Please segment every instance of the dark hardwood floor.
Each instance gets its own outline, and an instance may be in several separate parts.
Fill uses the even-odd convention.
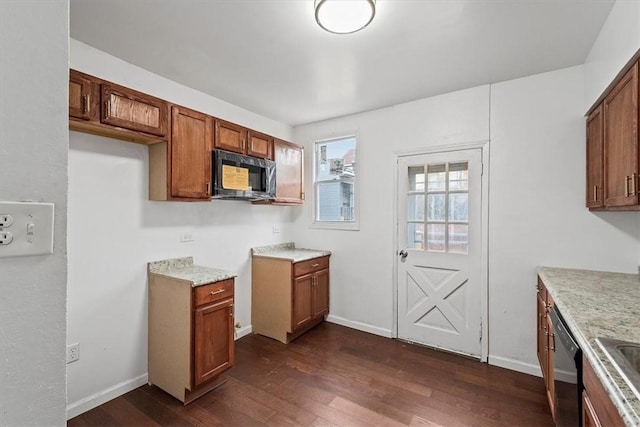
[[[228,383],[186,406],[154,386],[143,386],[68,421],[69,427],[100,426],[284,426],[293,425],[316,426],[553,426],[542,379],[492,366],[466,358],[372,335],[325,322],[288,345],[257,335],[250,335],[236,341],[236,364],[228,373]]]

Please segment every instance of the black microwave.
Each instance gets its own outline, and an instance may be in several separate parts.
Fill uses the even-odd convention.
[[[222,150],[212,150],[212,177],[213,189],[212,198],[217,199],[252,200],[262,200],[275,198],[276,186],[275,172],[276,168],[275,162],[265,159],[248,156]]]

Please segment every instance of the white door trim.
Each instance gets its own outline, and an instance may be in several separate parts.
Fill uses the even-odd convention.
[[[489,304],[488,284],[489,238],[488,234],[489,220],[489,176],[490,146],[489,139],[457,144],[443,145],[411,150],[394,152],[394,157],[393,208],[393,250],[391,255],[393,259],[392,308],[392,337],[398,338],[398,227],[398,219],[397,215],[398,209],[398,161],[403,157],[463,150],[468,149],[481,149],[482,166],[481,221],[482,226],[481,247],[481,279],[480,284],[482,325],[481,326],[481,361],[487,362],[489,353],[489,322],[488,318]]]

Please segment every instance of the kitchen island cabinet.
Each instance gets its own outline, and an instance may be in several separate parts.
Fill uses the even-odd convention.
[[[234,274],[226,271],[193,265],[193,258],[184,258],[148,263],[149,287],[148,382],[162,389],[186,404],[219,386],[222,382],[220,374],[232,367],[234,362]]]
[[[252,326],[253,332],[273,338],[284,343],[288,343],[322,321],[329,312],[329,262],[330,252],[296,248],[292,243],[252,249]]]

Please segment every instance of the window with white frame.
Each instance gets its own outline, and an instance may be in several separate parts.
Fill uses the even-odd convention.
[[[315,157],[314,180],[315,202],[314,225],[324,227],[352,229],[357,228],[356,165],[356,137],[353,135],[344,137],[317,141],[315,145]]]

